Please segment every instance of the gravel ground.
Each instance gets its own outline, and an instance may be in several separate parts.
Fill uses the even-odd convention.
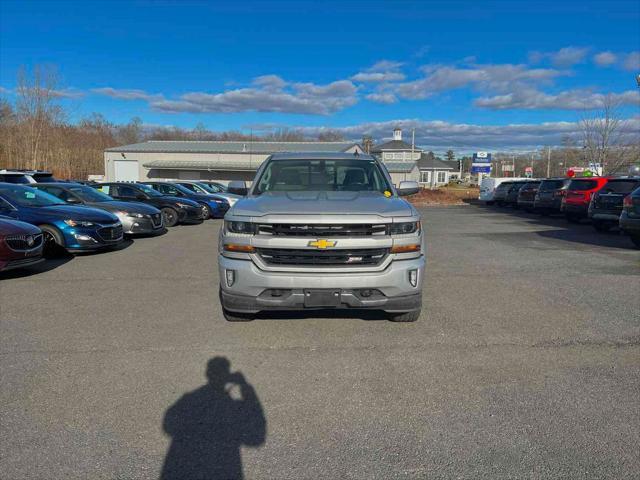
[[[217,299],[216,241],[220,221],[175,228],[162,237],[137,240],[119,251],[46,263],[39,273],[9,272],[0,280],[0,479],[159,478],[233,478],[302,479],[533,478],[636,478],[639,471],[640,315],[640,255],[623,235],[594,233],[590,226],[472,206],[424,209],[428,256],[423,315],[416,324],[394,324],[374,315],[348,317],[342,312],[322,312],[319,316],[271,316],[241,325],[224,322]]]

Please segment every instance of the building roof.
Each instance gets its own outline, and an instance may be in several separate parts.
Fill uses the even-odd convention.
[[[258,157],[250,160],[226,159],[202,160],[195,159],[179,160],[154,160],[143,163],[143,167],[147,169],[168,169],[191,170],[214,171],[220,170],[229,171],[255,171],[264,160],[264,158]]]
[[[158,141],[155,140],[105,149],[106,152],[139,153],[243,153],[270,154],[278,152],[295,152],[314,151],[343,152],[358,144],[353,142],[328,142],[314,141],[292,142],[270,142],[260,141],[256,142],[242,141]]]
[[[387,142],[380,145],[374,146],[372,147],[371,152],[377,153],[378,152],[391,150],[402,151],[411,151],[413,146],[401,140],[392,140]],[[420,151],[422,150],[414,146],[414,151]]]
[[[451,168],[455,170],[459,170],[460,166],[460,161],[458,160],[442,160],[441,162],[446,165],[450,166]]]
[[[448,170],[454,170],[453,166],[450,166],[443,161],[431,157],[423,153],[420,158],[417,162],[419,170],[420,169]]]
[[[383,162],[390,174],[391,173],[410,173],[416,166],[416,162],[404,161],[400,161],[396,162]]]

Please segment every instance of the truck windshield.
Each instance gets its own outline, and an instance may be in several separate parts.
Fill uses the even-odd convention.
[[[381,193],[392,190],[376,161],[343,159],[345,160],[278,160],[269,162],[265,168],[258,182],[254,193],[258,194],[266,192],[287,191],[376,191]]]

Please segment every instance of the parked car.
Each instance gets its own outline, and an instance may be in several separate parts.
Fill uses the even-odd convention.
[[[82,206],[74,206],[63,203],[60,199],[31,187],[5,183],[0,185],[0,215],[23,221],[39,227],[43,231],[45,253],[50,253],[56,250],[56,246],[63,248],[70,252],[94,251],[115,246],[123,242],[123,232],[122,225],[116,216],[103,210]]]
[[[31,266],[42,261],[43,245],[43,238],[42,231],[37,227],[28,223],[6,218],[0,218],[0,271]]]
[[[538,213],[547,214],[561,211],[560,210],[562,198],[571,180],[570,178],[550,178],[542,180],[535,196],[534,205],[534,210]]]
[[[562,198],[561,207],[561,211],[569,222],[579,222],[581,219],[588,218],[588,208],[592,195],[603,187],[608,181],[608,177],[583,177],[572,179],[569,184]]]
[[[619,225],[619,219],[623,209],[623,199],[640,186],[640,177],[609,178],[605,185],[598,191],[593,194],[588,209],[588,215],[591,220],[593,227],[600,232],[605,232]]]
[[[514,182],[513,180],[508,180],[510,181],[505,181],[501,183],[497,186],[493,195],[493,201],[499,206],[504,206],[505,204],[507,194]]]
[[[640,188],[638,188],[625,197],[623,201],[623,207],[619,221],[619,226],[622,231],[629,235],[632,241],[637,248],[640,248]]]
[[[166,227],[173,227],[179,223],[192,224],[202,223],[205,213],[199,204],[188,199],[165,195],[144,184],[134,183],[128,183],[112,182],[96,184],[91,186],[117,200],[142,202],[155,207],[161,211],[163,222]]]
[[[496,201],[495,197],[496,191],[500,185],[506,182],[512,182],[515,180],[519,180],[519,178],[509,177],[488,177],[482,179],[480,187],[479,200],[484,202],[488,205],[492,205]]]
[[[212,218],[222,218],[229,208],[229,203],[224,199],[218,196],[212,194],[195,192],[175,182],[148,181],[138,183],[149,186],[163,194],[181,198],[185,198],[199,203],[205,212],[205,219]]]
[[[195,193],[197,193],[209,195],[213,195],[219,198],[223,199],[228,203],[229,207],[233,206],[235,202],[242,198],[241,196],[226,192],[217,192],[214,188],[207,184],[194,181],[185,181],[181,180],[172,182],[172,183],[180,185],[190,190]]]
[[[46,192],[69,204],[84,205],[97,208],[111,212],[118,217],[123,226],[124,234],[131,235],[139,234],[148,235],[157,235],[165,232],[161,211],[154,207],[140,202],[128,202],[118,201],[92,187],[73,183],[65,183],[60,182],[51,184],[45,183],[37,183],[33,187]]]
[[[53,177],[52,172],[41,170],[20,169],[16,170],[30,177],[34,182],[38,183],[42,182],[46,182],[50,183],[60,181]]]
[[[541,183],[542,182],[538,180],[526,182],[519,190],[517,198],[517,204],[518,208],[521,208],[528,212],[534,211],[533,210],[535,198]]]
[[[504,204],[510,206],[517,209],[518,207],[518,196],[520,189],[526,185],[527,181],[514,181],[509,187],[505,197]]]
[[[19,184],[23,184],[28,185],[36,182],[32,178],[20,171],[12,170],[0,169],[0,182],[5,183]]]
[[[197,182],[202,184],[207,185],[212,193],[228,193],[228,186],[225,185],[221,183],[212,181],[205,180],[201,180]]]

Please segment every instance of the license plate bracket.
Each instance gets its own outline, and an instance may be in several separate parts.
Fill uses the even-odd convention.
[[[341,303],[341,291],[334,289],[306,289],[304,292],[304,307],[320,307],[324,308],[331,307],[338,307]]]

